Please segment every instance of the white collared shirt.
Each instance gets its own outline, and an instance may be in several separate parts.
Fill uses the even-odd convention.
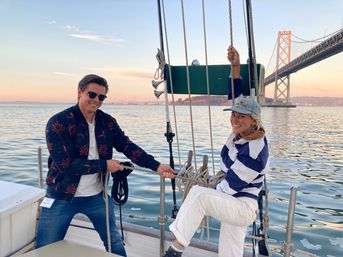
[[[74,197],[83,197],[96,195],[102,191],[102,187],[100,179],[100,173],[96,173],[94,174],[82,175],[76,192]],[[89,149],[88,160],[98,160],[99,156],[96,143],[95,132],[95,127],[94,120],[92,124],[88,122],[89,130]]]

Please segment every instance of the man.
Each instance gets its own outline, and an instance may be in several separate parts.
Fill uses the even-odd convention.
[[[174,177],[174,172],[170,167],[162,165],[129,139],[120,128],[115,118],[99,109],[106,98],[108,87],[107,80],[97,75],[90,74],[85,76],[78,84],[78,103],[71,107],[55,115],[49,119],[46,129],[46,139],[49,152],[47,182],[47,200],[43,201],[39,223],[36,247],[40,247],[63,239],[73,216],[77,213],[83,213],[90,219],[104,244],[105,248],[109,249],[106,230],[106,216],[104,194],[105,179],[108,173],[121,172],[123,168],[118,160],[112,160],[113,148],[122,153],[137,165],[154,170],[164,177],[170,178]],[[122,240],[115,223],[114,206],[113,202],[109,196],[108,206],[109,210],[111,252],[123,256],[127,256]]]

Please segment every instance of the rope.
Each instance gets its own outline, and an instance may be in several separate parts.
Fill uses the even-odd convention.
[[[203,166],[200,167],[199,170],[194,170],[193,166],[191,164],[191,160],[190,156],[192,154],[190,150],[188,160],[183,166],[181,170],[177,175],[176,177],[180,179],[180,183],[181,181],[184,183],[184,187],[180,186],[180,191],[183,192],[183,200],[185,199],[189,191],[193,185],[197,185],[205,187],[209,187],[215,189],[217,184],[224,178],[225,174],[222,170],[216,174],[211,178],[209,178],[208,165],[207,167],[208,159],[207,155],[206,154],[203,158]]]
[[[122,222],[122,218],[121,205],[125,204],[128,198],[128,191],[127,176],[131,173],[133,169],[133,165],[129,162],[124,162],[120,164],[123,166],[130,167],[131,169],[124,169],[123,171],[111,173],[114,181],[111,192],[111,196],[115,204],[119,205],[120,215],[120,219],[122,238],[125,246],[124,240],[124,236]],[[110,175],[111,174],[107,173],[105,179],[104,187],[103,192],[104,193],[103,197],[105,202],[106,222],[107,241],[108,247],[108,252],[112,253],[111,244],[110,229],[109,218],[108,193],[108,180]]]
[[[242,3],[243,8],[244,20],[246,34],[247,44],[249,47],[249,41],[248,22],[250,21],[247,21],[246,12],[246,8],[243,0]],[[251,90],[251,80],[249,75],[249,93]],[[250,69],[249,70],[250,72]]]
[[[209,81],[208,61],[207,42],[206,30],[205,11],[204,0],[202,0],[202,6],[203,20],[204,40],[205,55],[206,67],[206,82],[207,86],[208,104],[209,121],[210,133],[210,138],[211,148],[212,160],[213,172],[213,176],[215,173],[214,155],[213,138],[212,127],[211,108],[211,99]]]
[[[156,58],[158,62],[158,67],[155,72],[154,77],[154,79],[158,80],[159,78],[163,79],[164,75],[165,59],[163,51],[161,49],[157,49],[158,51],[156,55]]]
[[[200,167],[200,168],[197,172],[189,174],[189,179],[185,181],[185,185],[183,195],[183,201],[184,201],[191,188],[194,186],[192,185],[197,185],[205,187],[209,186],[208,185],[208,169],[206,168]]]
[[[184,7],[183,0],[181,0],[182,18],[183,25],[184,43],[185,50],[186,68],[187,85],[188,91],[189,105],[190,111],[191,125],[191,129],[192,139],[193,149],[194,159],[195,169],[197,169],[196,155],[195,148],[194,129],[193,124],[192,105],[192,101],[190,91],[191,93],[190,86],[190,79],[189,70],[188,59],[187,42],[186,31],[185,22]]]
[[[164,48],[162,28],[162,18],[161,9],[162,9],[160,5],[161,1],[158,1],[159,17],[160,42],[161,51],[163,54],[163,60],[159,59],[158,57],[159,64],[164,67],[160,67],[161,71],[161,75],[160,73],[159,76],[164,82],[164,90],[161,92],[164,92],[165,101],[166,121],[166,131],[165,136],[167,140],[169,148],[169,163],[171,168],[174,169],[174,162],[172,146],[173,138],[175,135],[172,131],[171,122],[170,124],[169,105],[169,100],[168,95],[167,84],[164,78],[165,61],[164,52]],[[173,199],[174,207],[172,211],[172,217],[176,217],[178,210],[176,199],[175,184],[175,179],[173,178],[171,179],[171,183],[173,194]],[[164,209],[165,208],[161,209],[161,217],[164,216]],[[163,177],[161,181],[163,188],[164,186],[164,178]],[[161,198],[161,204],[164,204],[164,199]],[[174,110],[174,118],[175,116],[175,108]],[[163,247],[160,248],[161,252]],[[155,76],[159,75],[155,73]],[[163,10],[164,12],[164,7],[163,6]],[[165,18],[164,17],[164,22],[165,22]]]
[[[252,5],[251,1],[249,6],[250,6],[249,10],[250,16],[249,14],[250,18],[251,22],[250,21],[251,29],[251,39],[252,51],[254,70],[254,84],[255,92],[253,94],[250,92],[250,96],[253,95],[254,98],[256,96],[256,92],[258,88],[257,87],[257,82],[258,78],[257,73],[256,53],[256,51],[254,39],[253,25],[252,14]],[[250,89],[251,91],[251,88]]]
[[[128,198],[129,191],[127,177],[132,171],[132,169],[124,168],[124,170],[111,173],[111,175],[113,179],[113,183],[111,191],[111,196],[113,200],[114,204],[118,205],[119,207],[119,213],[122,238],[122,239],[124,243],[124,235],[122,221],[122,205],[123,205],[127,202]],[[124,166],[131,167],[134,165],[130,162],[121,162],[120,164]]]
[[[229,23],[229,28],[230,28],[229,32],[230,38],[230,46],[233,47],[233,38],[232,19],[232,15],[231,0],[228,0]],[[233,69],[233,65],[231,65],[230,68],[230,74],[231,86],[232,102],[232,106],[234,106],[235,99],[234,80],[232,71]]]
[[[176,115],[175,101],[174,94],[174,90],[172,77],[171,70],[171,66],[169,66],[168,72],[169,74],[171,90],[172,99],[173,113],[175,128],[176,137],[177,143],[178,157],[179,163],[179,167],[181,167],[181,162],[180,145],[179,140],[178,127]],[[169,53],[169,49],[168,36],[167,29],[165,12],[164,5],[164,0],[162,0],[162,8],[163,20],[165,35],[166,41],[165,39],[166,44],[166,48],[167,54],[168,63],[171,64],[170,56]]]

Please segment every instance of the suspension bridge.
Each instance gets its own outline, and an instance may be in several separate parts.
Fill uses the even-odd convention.
[[[291,74],[305,68],[322,60],[326,59],[343,51],[343,29],[341,29],[327,36],[311,41],[302,39],[294,35],[292,35],[290,31],[280,31],[278,34],[277,44],[276,42],[277,49],[275,61],[275,70],[265,77],[260,96],[262,100],[262,103],[265,103],[265,87],[272,84],[274,81],[275,88],[273,101],[271,106],[293,106],[290,102],[290,74]],[[292,53],[290,49],[297,49],[294,44],[311,45],[311,49],[303,51],[299,54]],[[274,49],[271,60],[275,57],[275,47]],[[266,70],[268,71],[271,62],[270,61]],[[298,40],[292,40],[292,36]]]

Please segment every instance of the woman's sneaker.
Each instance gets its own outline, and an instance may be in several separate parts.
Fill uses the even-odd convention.
[[[182,256],[182,252],[177,251],[175,250],[170,246],[166,252],[163,256],[164,257],[180,257]]]

